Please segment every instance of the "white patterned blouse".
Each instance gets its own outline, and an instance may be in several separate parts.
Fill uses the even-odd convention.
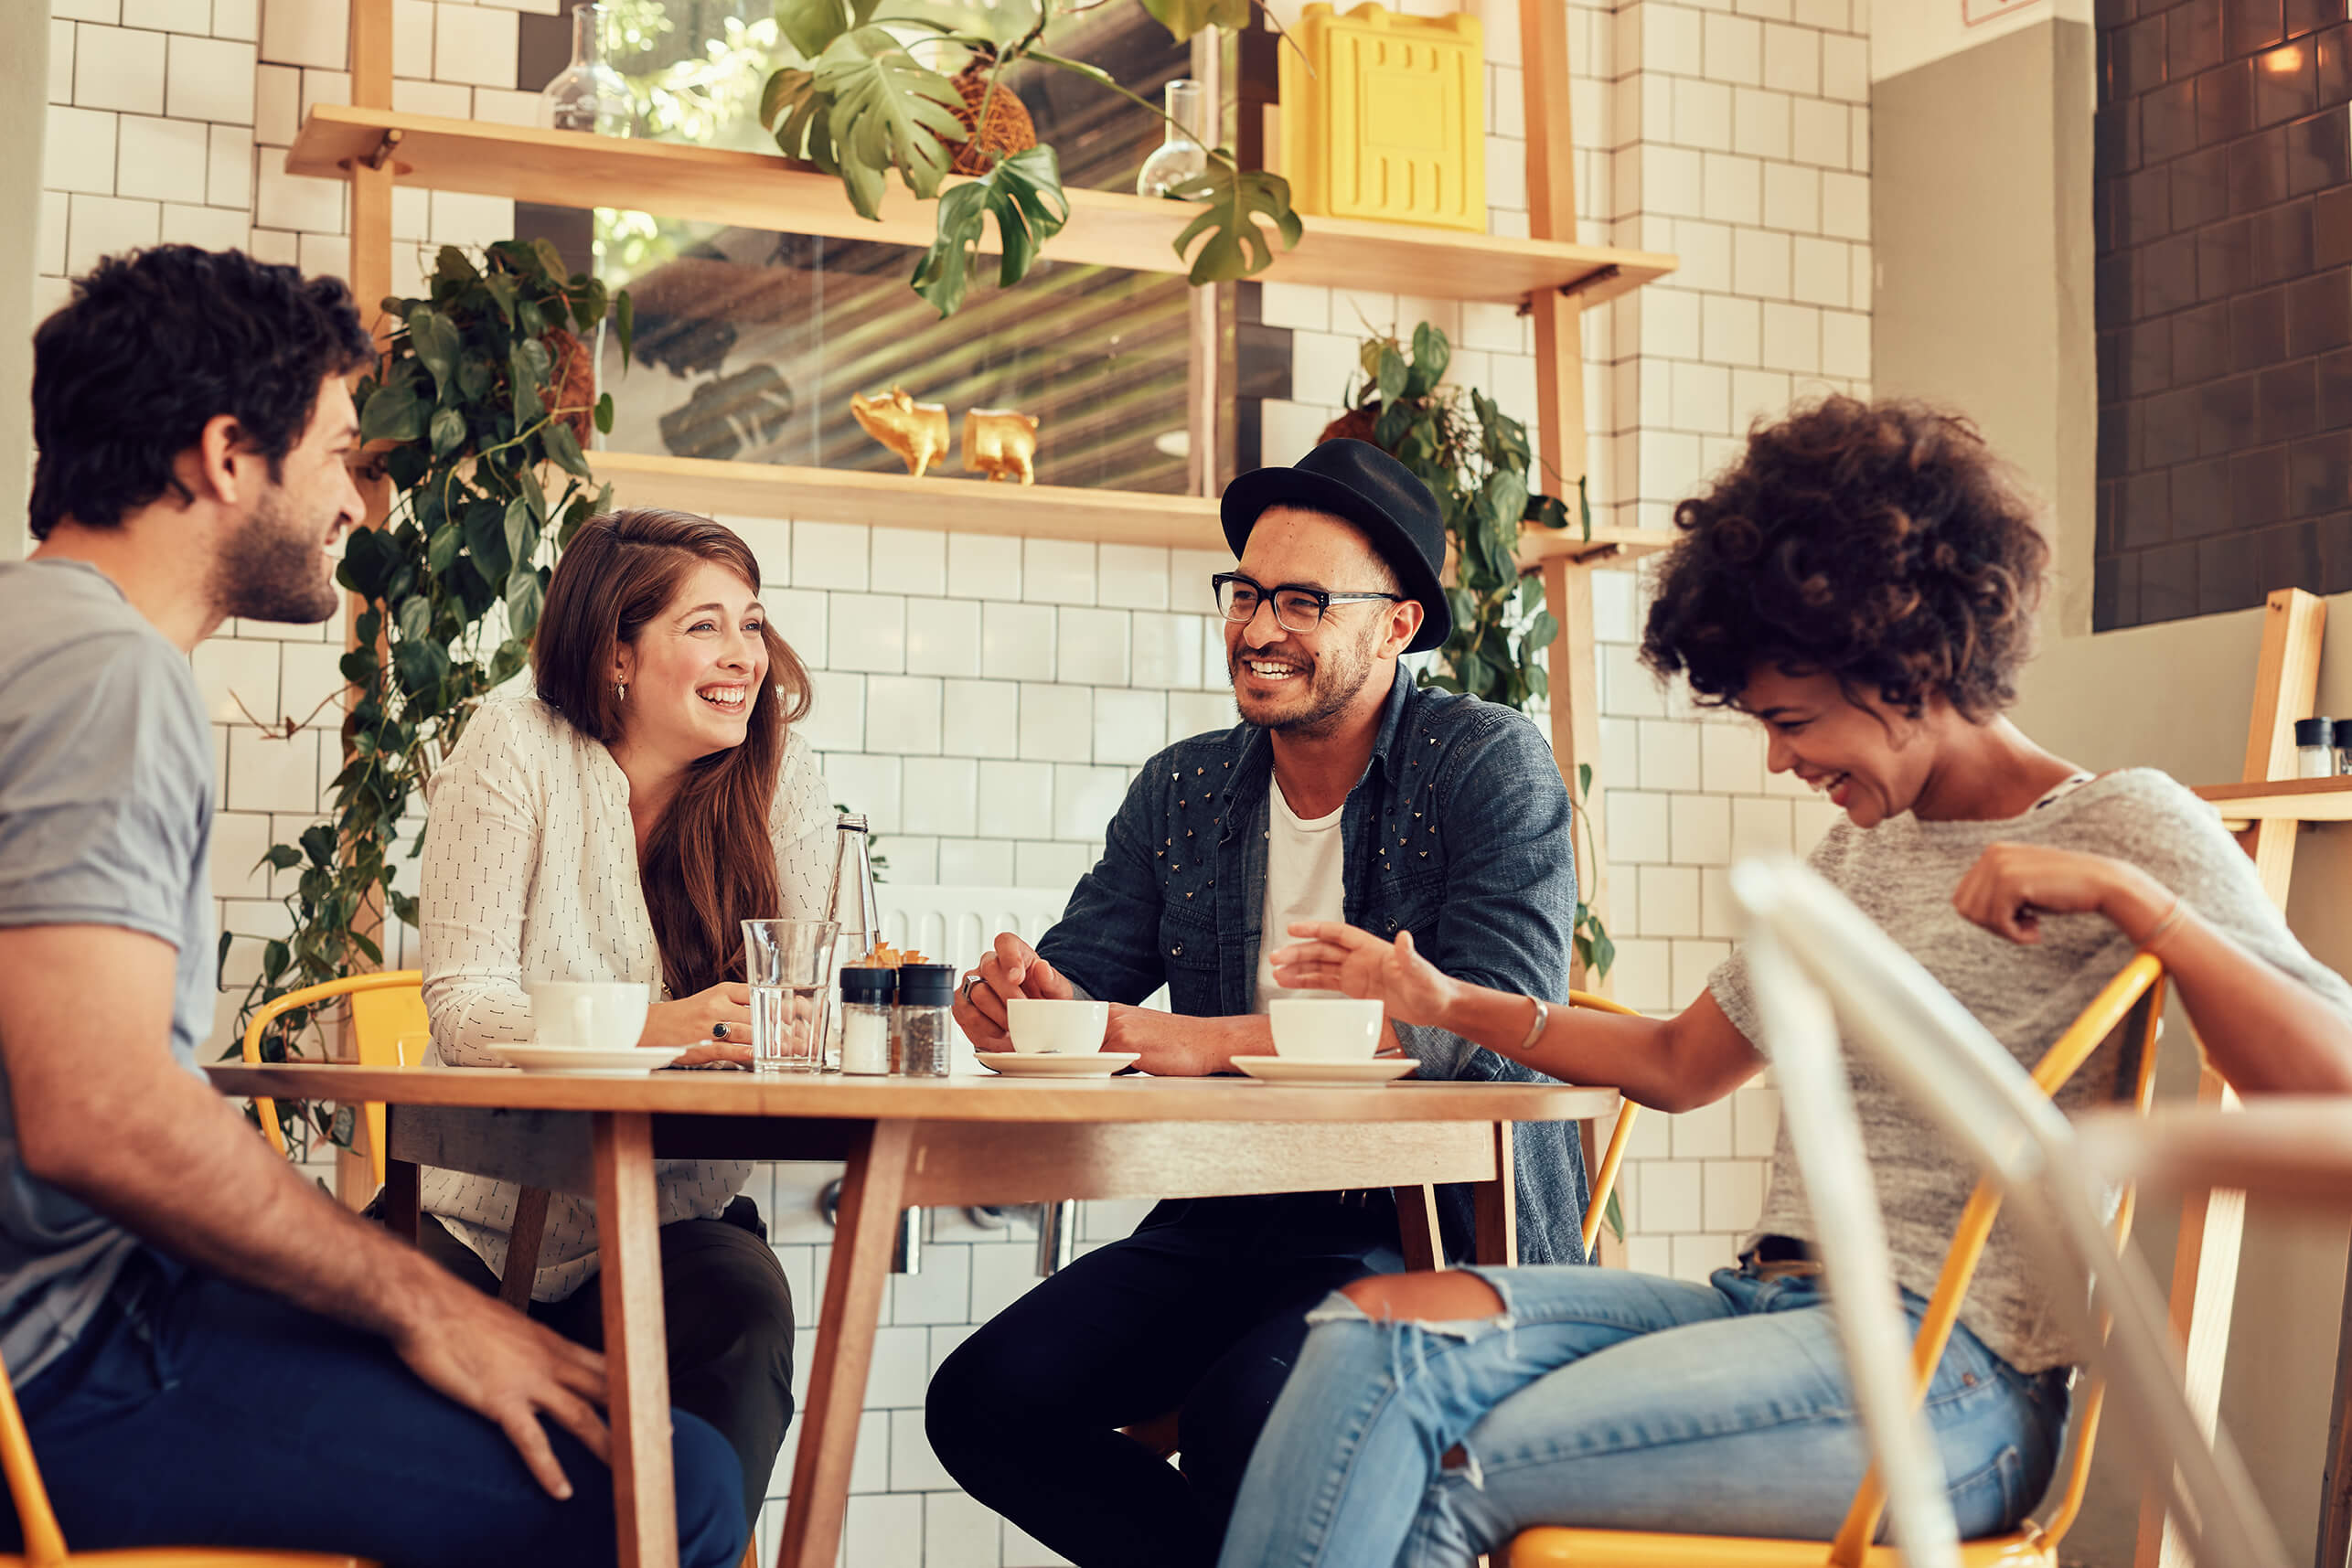
[[[485,700],[450,756],[430,779],[420,911],[424,997],[431,1018],[433,1061],[456,1066],[502,1066],[488,1045],[531,1040],[534,1028],[524,980],[637,981],[661,991],[661,964],[641,884],[625,776],[605,746],[580,732],[525,687]],[[785,918],[819,919],[830,880],[834,812],[814,754],[797,732],[789,734],[769,823]],[[519,1187],[447,1170],[423,1172],[422,1202],[496,1273],[502,1272]],[[597,1269],[593,1203],[584,1197],[553,1195],[532,1293],[537,1301],[563,1300]],[[656,1163],[659,1222],[718,1216],[751,1174],[751,1163],[665,1159]]]

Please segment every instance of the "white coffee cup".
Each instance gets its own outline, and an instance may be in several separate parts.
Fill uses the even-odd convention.
[[[1278,998],[1267,1004],[1276,1051],[1279,1056],[1309,1060],[1365,1060],[1377,1053],[1384,1011],[1379,1000],[1343,998]]]
[[[600,1050],[625,1050],[638,1044],[650,1005],[649,987],[640,983],[540,981],[525,983],[525,990],[531,999],[536,1039],[540,1044]]]
[[[1013,1051],[1020,1053],[1084,1054],[1100,1051],[1107,1027],[1108,1006],[1106,1002],[1020,997],[1008,1000],[1008,1029]]]

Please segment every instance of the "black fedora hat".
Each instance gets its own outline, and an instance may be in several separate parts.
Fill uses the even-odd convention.
[[[1237,558],[1261,514],[1271,507],[1287,506],[1336,516],[1361,528],[1400,579],[1403,592],[1424,606],[1425,619],[1407,654],[1441,647],[1450,635],[1451,619],[1440,576],[1446,550],[1446,531],[1438,505],[1427,486],[1391,454],[1364,441],[1343,438],[1323,442],[1292,466],[1264,467],[1238,476],[1224,490],[1221,511],[1224,535]]]

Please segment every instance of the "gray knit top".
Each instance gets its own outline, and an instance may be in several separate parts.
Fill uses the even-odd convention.
[[[2038,945],[2018,945],[1963,920],[1951,902],[1958,883],[1991,843],[2025,843],[2101,855],[2137,864],[2249,951],[2281,968],[2352,1020],[2352,986],[2307,954],[2265,894],[2251,863],[2208,805],[2164,773],[2136,768],[2096,778],[2017,818],[1924,822],[1905,814],[1866,831],[1841,818],[1812,854],[1810,864],[1925,966],[2020,1062],[2031,1067],[2136,951],[2111,922],[2097,914],[2043,917]],[[1846,1053],[1854,1094],[1900,1286],[1930,1296],[1977,1171],[1848,1039]],[[1960,1317],[1981,1340],[2023,1372],[2079,1360],[2009,1218],[1998,1221]],[[1742,1252],[1768,1233],[1814,1239],[1785,1117],[1781,1120],[1762,1214]],[[2121,1029],[2058,1091],[2058,1103],[2069,1112],[2129,1095]],[[1744,955],[1737,952],[1710,976],[1709,990],[1750,1042],[1760,1039]]]

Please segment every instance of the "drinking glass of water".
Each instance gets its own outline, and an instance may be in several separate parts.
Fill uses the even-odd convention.
[[[753,1065],[757,1072],[816,1072],[822,1070],[835,943],[840,929],[836,922],[753,920],[742,922],[754,1025]]]

